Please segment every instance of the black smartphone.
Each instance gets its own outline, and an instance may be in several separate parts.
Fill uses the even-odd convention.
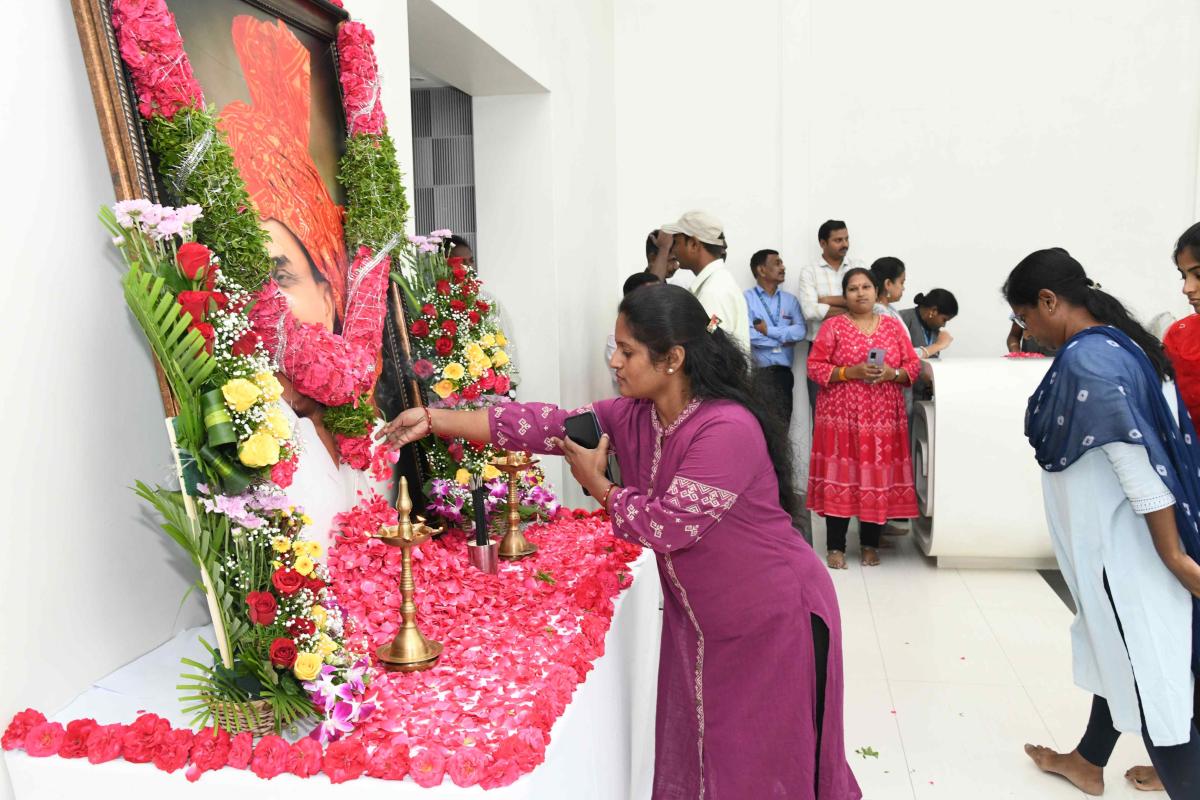
[[[588,411],[568,417],[564,422],[565,430],[567,437],[580,446],[590,449],[596,449],[599,445],[602,433],[594,412]],[[614,454],[610,452],[608,456],[608,461],[605,476],[611,482],[619,484],[621,481],[619,465]],[[584,493],[589,494],[585,488]]]

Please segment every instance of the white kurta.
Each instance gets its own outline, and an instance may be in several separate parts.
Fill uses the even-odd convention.
[[[1139,514],[1164,506],[1154,498],[1166,490],[1152,470],[1144,447],[1119,443],[1090,450],[1064,471],[1043,473],[1043,489],[1049,526],[1059,565],[1079,610],[1071,627],[1074,681],[1079,687],[1107,699],[1117,731],[1140,734],[1142,728],[1137,699],[1140,694],[1150,739],[1158,746],[1174,746],[1189,741],[1193,707],[1193,678],[1190,667],[1192,644],[1192,596],[1165,566],[1155,550],[1146,520]],[[1129,457],[1140,457],[1149,473],[1139,481],[1137,471],[1142,462],[1131,465]],[[1124,632],[1124,642],[1113,612],[1114,604]],[[1112,593],[1112,604],[1104,590],[1105,575]],[[1174,388],[1167,395],[1176,415]]]

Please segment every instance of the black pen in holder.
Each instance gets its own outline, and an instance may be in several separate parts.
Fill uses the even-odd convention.
[[[474,520],[474,541],[468,543],[469,562],[482,572],[495,575],[498,571],[498,551],[499,543],[491,540],[488,530],[485,498],[488,491],[480,476],[472,475],[469,482],[469,486],[473,502]]]

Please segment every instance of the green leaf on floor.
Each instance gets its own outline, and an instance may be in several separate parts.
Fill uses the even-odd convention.
[[[865,746],[855,750],[855,753],[860,755],[864,759],[869,757],[879,759],[879,753],[873,747]]]

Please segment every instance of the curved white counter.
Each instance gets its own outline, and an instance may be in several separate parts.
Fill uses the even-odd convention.
[[[1009,359],[994,357],[933,360],[934,401],[916,404],[911,429],[914,473],[921,517],[913,522],[916,539],[925,554],[936,557],[940,567],[1054,568],[1055,562],[1044,513],[1040,471],[1023,431],[1026,401],[1043,377],[1052,359]]]

